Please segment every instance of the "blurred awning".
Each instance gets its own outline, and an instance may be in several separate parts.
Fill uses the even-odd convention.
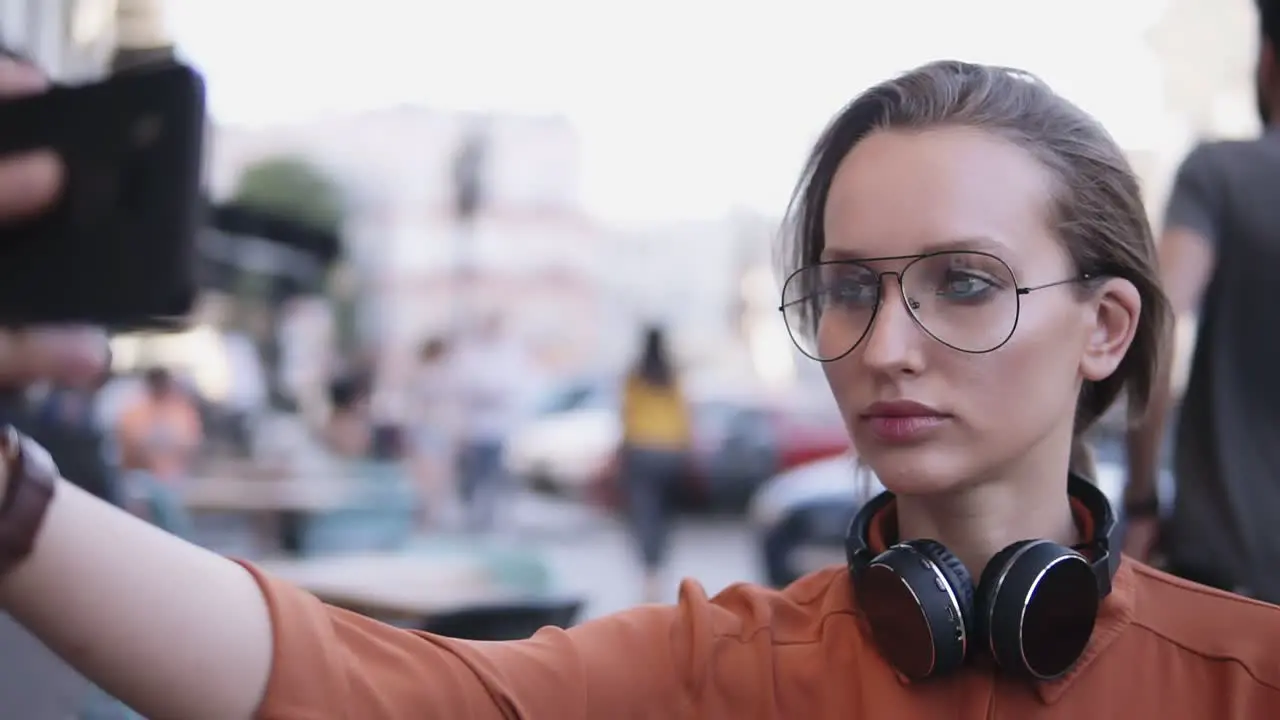
[[[283,282],[288,286],[285,295],[320,291],[324,286],[331,268],[342,256],[341,241],[335,233],[323,231],[267,211],[234,203],[210,205],[207,228],[198,239],[199,250],[205,266],[203,284],[218,289],[228,289],[234,282],[233,276],[245,272],[266,276]]]

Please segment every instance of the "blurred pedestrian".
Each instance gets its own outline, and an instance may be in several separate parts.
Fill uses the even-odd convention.
[[[625,381],[621,411],[623,435],[620,464],[626,511],[644,572],[643,602],[659,602],[661,597],[661,572],[667,553],[671,523],[671,499],[687,471],[692,440],[688,407],[668,350],[663,330],[657,326],[644,330],[640,355]]]
[[[331,381],[329,391],[330,413],[323,428],[324,445],[336,457],[352,460],[364,460],[369,458],[373,447],[372,394],[371,381],[364,372],[352,372],[340,375]]]
[[[456,464],[455,455],[458,414],[458,394],[454,384],[454,367],[450,361],[450,344],[442,337],[431,337],[423,343],[418,354],[419,362],[412,379],[410,416],[413,423],[412,463],[414,475],[420,489],[423,503],[423,519],[426,524],[442,521],[454,503],[452,481]]]
[[[473,335],[464,339],[453,362],[456,373],[454,379],[459,393],[460,433],[457,463],[459,496],[466,513],[466,525],[473,531],[489,530],[494,527],[502,499],[509,491],[510,480],[503,461],[503,448],[506,439],[523,416],[532,382],[533,366],[524,348],[506,333],[501,316],[495,314],[484,318]]]
[[[190,528],[190,521],[177,494],[177,485],[190,475],[203,438],[201,421],[196,405],[167,369],[156,367],[145,372],[143,394],[124,410],[117,422],[116,435],[125,475],[125,492],[133,510],[175,534],[188,535]]]
[[[1266,330],[1268,314],[1280,309],[1280,208],[1274,198],[1280,179],[1280,4],[1277,0],[1259,1],[1262,36],[1256,79],[1258,107],[1264,131],[1252,140],[1203,143],[1190,152],[1178,172],[1165,214],[1165,226],[1159,248],[1162,279],[1175,313],[1185,317],[1198,312],[1199,327],[1190,374],[1178,412],[1173,461],[1175,488],[1171,517],[1162,527],[1157,482],[1165,421],[1172,407],[1172,357],[1167,353],[1150,415],[1131,433],[1124,510],[1127,521],[1125,552],[1143,561],[1162,554],[1166,569],[1189,580],[1280,604],[1280,535],[1274,528],[1280,517],[1280,383],[1275,372],[1280,356],[1280,335]]]

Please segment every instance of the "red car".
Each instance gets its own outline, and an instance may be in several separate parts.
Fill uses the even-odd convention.
[[[689,472],[675,501],[681,509],[700,512],[742,513],[758,487],[775,474],[813,460],[844,454],[851,446],[847,432],[839,418],[829,414],[780,406],[756,405],[731,401],[694,402],[694,450]],[[601,472],[592,485],[592,495],[596,502],[612,508],[618,508],[622,498],[618,485],[620,467],[616,460]]]

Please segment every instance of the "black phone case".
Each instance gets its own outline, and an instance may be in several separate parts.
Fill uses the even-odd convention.
[[[201,192],[205,116],[203,80],[192,68],[177,64],[120,75],[99,83],[78,87],[57,87],[45,94],[0,103],[0,154],[49,147],[60,155],[66,171],[66,187],[55,208],[42,217],[17,225],[0,225],[0,322],[7,325],[72,322],[99,324],[118,330],[179,326],[191,309],[197,292],[196,238],[203,225],[204,205]]]

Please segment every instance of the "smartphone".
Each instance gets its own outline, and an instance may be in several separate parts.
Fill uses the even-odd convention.
[[[115,330],[160,329],[180,326],[191,310],[197,294],[197,238],[204,224],[204,202],[201,190],[205,119],[204,82],[189,66],[173,63],[154,68],[135,70],[93,84],[56,88],[37,96],[0,101],[0,155],[46,147],[59,154],[67,179],[58,203],[44,215],[16,225],[0,225],[0,325],[12,326],[39,323],[89,323]]]

